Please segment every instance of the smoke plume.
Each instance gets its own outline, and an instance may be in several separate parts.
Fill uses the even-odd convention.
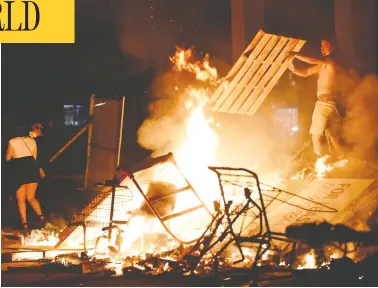
[[[344,73],[340,82],[344,98],[344,104],[346,109],[346,113],[343,125],[345,142],[351,147],[351,153],[357,157],[364,159],[368,159],[372,160],[375,156],[378,137],[378,77],[375,75],[369,75],[362,77],[358,77],[357,73],[350,71],[348,73]]]

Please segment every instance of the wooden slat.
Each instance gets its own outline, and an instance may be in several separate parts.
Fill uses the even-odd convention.
[[[267,79],[263,79],[260,83],[258,87],[256,87],[257,95],[261,92],[261,94],[256,100],[248,109],[245,113],[249,115],[254,115],[274,86],[278,81],[279,79],[287,69],[287,64],[288,60],[286,59],[284,54],[280,55],[283,57],[284,61],[282,61],[284,65],[278,64],[274,66],[272,65],[271,69],[277,69],[278,67],[278,70],[273,77],[269,83],[267,83],[268,79],[270,78],[268,74],[266,78]],[[297,52],[302,48],[305,43],[305,41],[301,40],[299,40],[295,47],[292,50]]]
[[[239,110],[242,105],[246,102],[248,97],[251,92],[255,87],[258,82],[269,69],[273,63],[273,62],[279,54],[284,46],[286,45],[289,40],[289,39],[285,37],[281,37],[281,38],[278,43],[274,48],[273,50],[269,51],[270,53],[266,61],[264,61],[255,75],[248,85],[241,94],[238,98],[238,101],[236,101],[229,111],[229,113],[238,113]]]
[[[251,53],[248,59],[232,81],[227,86],[225,90],[216,100],[215,104],[213,106],[213,110],[218,111],[222,105],[223,103],[232,92],[242,78],[248,70],[248,68],[252,64],[254,59],[258,56],[264,47],[271,37],[271,35],[269,34],[264,34],[262,38],[258,43],[255,48]]]
[[[266,34],[261,29],[225,78],[231,82],[223,82],[210,99],[209,108],[214,111],[237,114],[253,115],[261,105],[269,93],[287,68],[287,62],[285,55],[287,51],[299,51],[305,43],[305,41],[271,34]]]
[[[262,63],[266,58],[269,54],[271,50],[276,44],[279,40],[279,37],[275,35],[272,35],[268,42],[257,58],[256,57],[248,68],[247,73],[243,77],[232,93],[227,97],[222,106],[219,110],[219,112],[229,112],[229,111],[234,103],[241,95],[248,84],[254,77],[256,72]],[[251,52],[251,57],[253,54]]]
[[[243,66],[247,60],[249,55],[251,52],[256,46],[260,41],[265,34],[264,30],[259,30],[258,32],[250,44],[245,50],[242,55],[231,69],[225,78],[227,81],[234,78],[239,71]],[[224,87],[225,82],[223,82],[217,89],[210,99],[210,103],[214,104],[225,90],[225,85]]]
[[[246,114],[249,110],[249,109],[253,104],[254,103],[261,92],[261,88],[263,88],[267,81],[271,80],[271,79],[275,74],[281,66],[285,59],[285,53],[288,51],[292,50],[298,42],[298,40],[296,39],[290,39],[288,43],[277,58],[274,64],[271,65],[270,68],[264,76],[263,79],[259,79],[262,81],[257,82],[254,88],[249,95],[244,96],[248,98],[243,105],[239,110],[241,114]],[[285,71],[286,67],[284,67]]]
[[[231,69],[225,78],[225,79],[229,79],[229,80],[235,77],[237,73],[242,67],[249,57],[251,53],[256,46],[262,38],[263,37],[265,33],[263,30],[259,30],[255,37],[254,38],[245,50],[234,66]]]

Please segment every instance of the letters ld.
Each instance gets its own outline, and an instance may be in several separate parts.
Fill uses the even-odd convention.
[[[12,5],[17,1],[2,1],[7,4],[5,5],[0,3],[0,16],[4,13],[8,15],[8,21],[4,25],[0,17],[0,31],[32,31],[36,29],[38,27],[40,19],[40,14],[38,6],[35,2],[31,1],[20,1],[25,4],[24,5],[24,21],[20,23],[18,29],[13,29],[12,26],[12,8],[15,9],[21,9],[17,7],[12,7]],[[35,22],[34,27],[29,27],[29,13],[33,13],[33,9],[34,7],[35,18]],[[30,8],[29,4],[31,4]]]

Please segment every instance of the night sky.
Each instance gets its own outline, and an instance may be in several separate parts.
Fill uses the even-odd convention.
[[[78,103],[87,103],[89,94],[94,93],[99,97],[113,97],[117,95],[126,95],[126,97],[136,97],[150,85],[151,79],[160,72],[168,69],[168,56],[174,53],[176,45],[188,47],[195,46],[198,58],[207,53],[222,63],[231,64],[230,0],[76,0],[76,44],[45,44],[3,45],[2,50],[2,119],[2,126],[27,123],[34,120],[45,122],[56,115],[56,110],[64,104]],[[332,31],[332,6],[329,1],[317,1],[317,8],[327,12],[322,14],[322,21],[316,21],[316,11],[310,11],[307,7],[307,13],[298,15],[298,9],[303,10],[301,6],[294,9],[283,4],[286,1],[266,0],[265,29],[269,32],[317,39],[319,34],[325,35]],[[299,17],[303,19],[302,25],[298,25]],[[312,29],[311,38],[308,32],[310,25]]]
[[[115,1],[95,0],[78,0],[76,6],[76,44],[45,44],[3,45],[2,50],[2,111],[3,122],[21,124],[35,120],[45,121],[52,117],[48,111],[53,111],[62,104],[87,103],[89,94],[94,93],[99,97],[113,97],[117,95],[130,96],[145,90],[154,74],[158,71],[167,69],[169,63],[168,56],[174,53],[175,45],[186,46],[196,46],[199,53],[203,51],[230,63],[230,46],[229,0],[192,0],[188,1],[162,0]],[[213,10],[217,2],[218,11]]]

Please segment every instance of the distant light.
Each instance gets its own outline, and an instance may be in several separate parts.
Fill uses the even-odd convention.
[[[359,280],[363,279],[363,276],[359,276],[359,278],[358,276]]]
[[[106,102],[102,102],[97,104],[93,105],[96,107],[102,106],[106,104]]]
[[[295,132],[299,131],[299,127],[295,127],[297,126],[293,127],[290,129],[294,132]]]

